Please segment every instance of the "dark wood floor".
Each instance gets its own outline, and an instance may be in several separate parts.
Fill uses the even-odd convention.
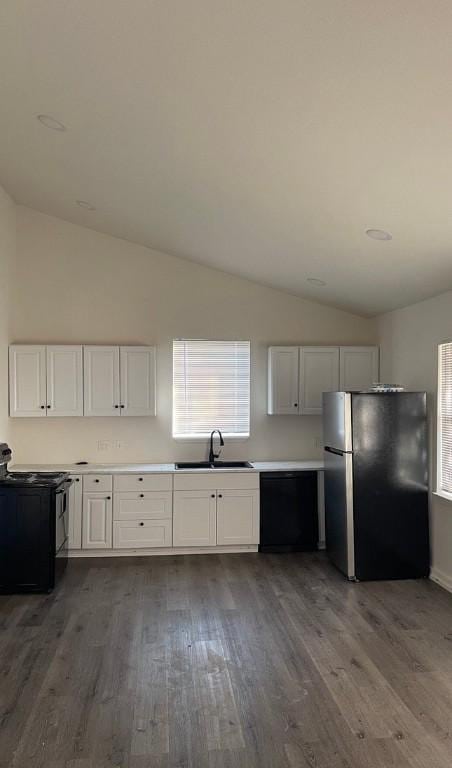
[[[246,554],[72,561],[63,584],[50,596],[0,597],[0,768],[102,768],[107,765],[128,768],[389,768],[452,768],[452,596],[426,581],[349,584],[329,566],[322,555],[262,555]]]

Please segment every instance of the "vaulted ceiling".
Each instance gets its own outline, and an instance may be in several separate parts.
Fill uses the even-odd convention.
[[[452,288],[452,4],[447,0],[241,0],[2,0],[0,7],[0,180],[16,201],[62,218],[295,293],[366,314],[375,314]],[[35,117],[48,114],[65,125],[65,131],[48,130]],[[380,228],[393,234],[391,241],[374,241],[365,235],[367,228]],[[86,200],[97,210],[81,209],[75,201]],[[312,276],[326,282],[323,287],[307,282]]]

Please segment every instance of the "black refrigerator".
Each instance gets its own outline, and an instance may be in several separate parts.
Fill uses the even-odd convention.
[[[323,416],[326,546],[331,561],[351,580],[365,580],[419,578],[428,576],[430,559],[428,509],[428,476],[426,395],[422,392],[329,392],[323,394]]]

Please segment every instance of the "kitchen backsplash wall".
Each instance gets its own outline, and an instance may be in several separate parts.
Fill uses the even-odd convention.
[[[269,344],[371,344],[377,341],[375,321],[357,316],[115,238],[19,206],[17,211],[18,229],[10,341],[17,343],[44,343],[155,344],[157,348],[157,414],[156,418],[10,419],[11,438],[17,462],[38,461],[74,461],[83,459],[96,462],[163,461],[204,456],[207,444],[174,442],[171,435],[171,344],[174,337],[250,339],[252,347],[251,391],[251,438],[245,441],[227,441],[224,456],[232,458],[277,459],[321,456],[321,421],[319,417],[268,416],[266,412],[267,382],[267,348]]]

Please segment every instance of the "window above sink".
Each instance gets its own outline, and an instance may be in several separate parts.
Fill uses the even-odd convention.
[[[225,437],[240,438],[248,438],[250,433],[250,341],[222,341],[181,339],[173,341],[173,437],[177,439],[204,439],[209,437],[214,425],[219,428]]]

